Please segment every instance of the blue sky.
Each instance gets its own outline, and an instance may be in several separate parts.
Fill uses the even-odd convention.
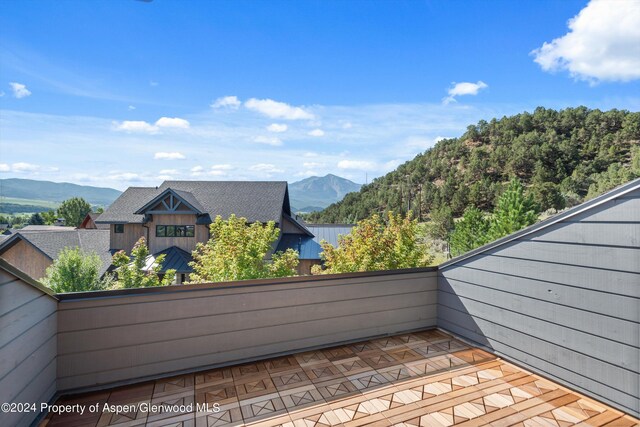
[[[439,138],[460,136],[468,124],[543,106],[553,108],[584,105],[594,108],[640,110],[640,4],[632,0],[598,1],[281,1],[51,1],[4,1],[0,8],[0,177],[20,177],[124,188],[130,185],[157,185],[164,179],[279,179],[294,181],[310,175],[333,173],[361,182],[386,172],[434,144]]]

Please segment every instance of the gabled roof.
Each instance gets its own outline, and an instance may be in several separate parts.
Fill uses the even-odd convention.
[[[34,231],[23,232],[19,231],[15,233],[8,238],[1,241],[0,246],[0,255],[15,244],[22,240],[33,246],[47,257],[52,260],[56,259],[61,251],[65,248],[73,248],[78,247],[87,252],[95,252],[100,258],[102,262],[101,275],[105,273],[111,265],[111,259],[112,255],[109,248],[110,245],[109,230],[83,229],[76,229],[69,231],[61,231],[57,232],[43,231],[40,232]]]
[[[194,196],[193,194],[187,191],[177,190],[170,188],[166,188],[166,189],[153,198],[134,213],[143,215],[151,208],[160,203],[164,203],[163,201],[168,195],[178,199],[178,201],[186,206],[195,213],[199,215],[205,214],[205,210],[200,203]],[[167,206],[167,213],[170,213],[169,206]]]
[[[188,273],[194,270],[187,264],[193,260],[191,254],[175,246],[173,246],[164,250],[151,255],[146,258],[144,270],[150,270],[155,263],[156,258],[160,255],[164,254],[165,258],[162,265],[161,272],[164,272],[171,269],[176,270],[177,273]]]
[[[630,193],[640,189],[640,177],[620,186],[610,191],[590,200],[550,217],[545,220],[518,231],[509,235],[465,253],[439,265],[440,269],[449,267],[462,261],[488,251],[507,244],[515,240],[523,237],[543,230],[553,225],[594,209],[608,202],[624,196]]]
[[[213,219],[218,215],[227,218],[232,214],[241,217],[245,217],[250,222],[265,222],[272,221],[279,222],[283,213],[291,215],[287,186],[287,182],[281,181],[165,181],[159,188],[130,187],[102,214],[96,223],[144,223],[144,215],[135,213],[168,189],[173,190],[191,204],[198,202],[202,211]]]

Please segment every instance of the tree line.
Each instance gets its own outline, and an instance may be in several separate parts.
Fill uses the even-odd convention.
[[[569,108],[559,111],[539,107],[532,113],[524,113],[471,125],[461,137],[442,140],[432,148],[401,165],[395,170],[362,187],[361,191],[348,194],[342,201],[333,204],[322,211],[308,214],[305,219],[318,223],[349,223],[388,211],[405,214],[411,210],[420,222],[432,220],[449,208],[453,217],[461,217],[467,207],[472,206],[485,213],[490,212],[512,178],[518,178],[541,211],[572,206],[640,175],[640,113],[614,109],[606,112],[585,107]]]

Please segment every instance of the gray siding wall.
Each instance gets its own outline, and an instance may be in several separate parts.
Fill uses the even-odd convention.
[[[56,392],[56,334],[57,320],[56,316],[57,300],[3,270],[0,270],[0,403],[10,402],[17,403],[37,403],[38,411],[40,402],[48,402]],[[0,426],[25,426],[30,424],[40,413],[8,413],[0,412]]]
[[[439,290],[438,326],[491,349],[495,352],[582,392],[639,417],[640,326],[640,189],[616,199],[506,244],[447,266],[440,271]]]
[[[60,301],[58,316],[58,388],[61,392],[189,370],[222,364],[230,364],[304,349],[416,329],[435,327],[437,314],[437,271],[416,272],[320,280],[293,281],[251,286],[240,285],[224,287],[214,285],[179,291],[150,293],[115,297]]]

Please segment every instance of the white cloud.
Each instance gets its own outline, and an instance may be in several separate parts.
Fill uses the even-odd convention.
[[[30,163],[22,162],[17,162],[10,164],[4,163],[0,164],[0,172],[10,172],[23,173],[32,172],[30,173],[39,172],[58,172],[60,168],[47,166],[42,166]]]
[[[113,128],[117,131],[123,131],[129,133],[141,133],[154,134],[158,133],[161,128],[186,129],[190,128],[190,124],[186,119],[176,118],[162,117],[156,121],[155,124],[151,124],[145,121],[131,121],[113,122]]]
[[[465,82],[455,83],[454,81],[452,87],[448,89],[448,96],[443,99],[443,103],[447,104],[456,101],[457,96],[473,95],[474,96],[478,94],[480,90],[487,88],[488,86],[487,84],[481,81],[476,82],[478,83]]]
[[[308,132],[308,135],[315,137],[320,137],[325,135],[325,133],[323,130],[319,129],[315,129]]]
[[[41,168],[37,165],[36,165],[24,162],[19,162],[17,163],[13,163],[12,166],[12,170],[18,172],[30,172],[39,170]]]
[[[18,99],[30,96],[32,93],[26,87],[26,85],[20,83],[14,82],[10,82],[9,85],[11,88],[13,92],[13,96]]]
[[[257,143],[270,145],[273,146],[280,146],[282,145],[282,141],[278,138],[276,137],[258,136],[253,139],[253,141]]]
[[[143,133],[154,134],[158,132],[158,127],[150,124],[150,123],[143,121],[124,121],[119,123],[117,122],[113,122],[113,128],[118,131],[123,131],[129,133]]]
[[[155,81],[150,81],[149,84],[150,86],[155,87],[159,85],[159,82]]]
[[[215,176],[225,176],[227,173],[225,171],[221,170],[212,170],[208,172],[208,175]]]
[[[159,160],[179,160],[184,159],[186,158],[184,154],[177,152],[156,152],[154,156],[154,159]]]
[[[375,163],[370,161],[346,160],[342,160],[337,163],[338,168],[343,169],[367,170],[372,170],[376,168]]]
[[[342,128],[345,129],[349,129],[353,127],[352,123],[350,122],[346,122],[342,124]]]
[[[181,118],[176,118],[162,117],[156,121],[155,126],[162,128],[177,128],[186,129],[190,127],[190,123],[186,120]]]
[[[128,108],[128,110],[132,111],[136,109],[136,107],[132,105],[129,105]]]
[[[256,164],[249,167],[249,170],[258,172],[271,173],[283,173],[284,171],[283,169],[277,168],[274,164],[258,163],[260,164]]]
[[[192,167],[190,171],[195,173],[200,172],[201,172],[205,169],[201,166],[194,166],[196,167]]]
[[[175,177],[172,175],[159,175],[158,174],[157,179],[162,180],[171,180]]]
[[[0,91],[0,97],[4,97],[5,93],[4,91]]]
[[[314,115],[300,107],[295,107],[285,103],[276,101],[269,99],[261,99],[251,98],[244,103],[245,107],[249,109],[260,113],[271,118],[290,120],[310,120],[314,118]]]
[[[216,99],[210,106],[213,108],[226,108],[237,109],[241,105],[241,101],[235,96],[225,96]]]
[[[318,155],[317,153],[313,152],[307,152],[302,155],[305,157],[317,157]]]
[[[593,0],[568,22],[569,32],[563,36],[546,43],[532,52],[535,62],[539,64],[544,71],[552,72],[566,70],[574,78],[595,83],[599,81],[628,81],[640,78],[640,3],[636,0],[621,0],[615,1]]]
[[[213,170],[231,170],[235,168],[232,165],[228,164],[218,164],[211,166],[212,171]]]
[[[281,133],[287,131],[288,127],[286,124],[280,124],[274,123],[268,126],[267,125],[267,130],[271,132],[277,133]]]

